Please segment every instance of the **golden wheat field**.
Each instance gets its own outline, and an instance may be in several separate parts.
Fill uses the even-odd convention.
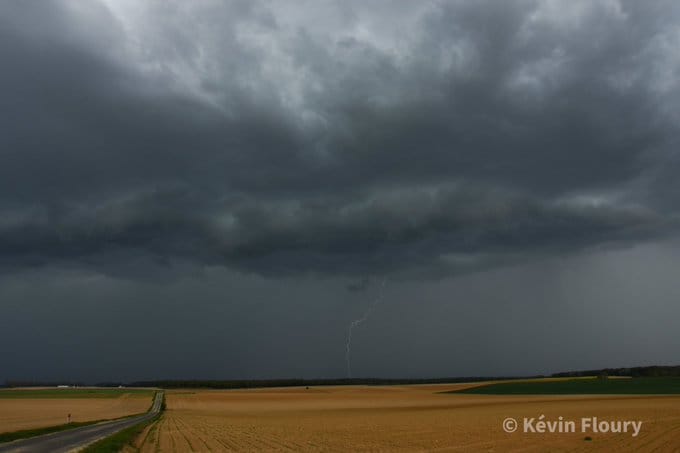
[[[444,391],[462,388],[463,384],[438,385],[366,387],[360,386],[211,391],[167,391],[167,410],[159,421],[147,428],[135,441],[135,447],[144,452],[264,451],[374,451],[397,452],[426,451],[625,451],[680,451],[680,396],[506,396],[439,393]],[[577,419],[594,416],[604,419],[635,419],[643,422],[640,434],[634,438],[629,434],[589,434],[589,441],[583,433],[505,433],[501,422],[507,417],[539,417],[542,413],[549,419]]]
[[[136,394],[124,393],[118,397],[112,398],[36,398],[0,399],[0,433],[58,425],[67,423],[67,416],[70,412],[72,422],[80,422],[96,420],[118,418],[147,411],[151,403],[151,394]]]

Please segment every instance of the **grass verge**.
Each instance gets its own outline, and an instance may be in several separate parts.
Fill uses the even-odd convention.
[[[165,409],[165,394],[163,398],[160,411],[156,416],[148,420],[132,426],[110,436],[100,440],[90,445],[81,451],[83,453],[116,453],[122,451],[125,447],[129,447],[137,451],[133,444],[134,440],[142,433],[147,426],[155,422],[161,417],[162,413]]]
[[[26,438],[63,431],[86,426],[96,424],[101,422],[125,419],[142,415],[145,413],[138,413],[114,419],[103,419],[80,422],[73,422],[65,424],[31,429],[0,433],[0,444]],[[150,411],[153,406],[153,402],[155,398],[155,391],[152,396],[151,405],[147,411]],[[165,398],[163,398],[163,404],[161,408],[161,411],[165,409]],[[143,390],[143,392],[152,392],[148,390]]]
[[[94,420],[96,421],[78,422],[74,422],[66,424],[47,427],[23,430],[3,433],[0,433],[0,443],[8,442],[12,441],[61,431],[95,424],[107,420]]]
[[[442,393],[492,394],[497,395],[549,395],[594,394],[626,394],[631,395],[636,394],[653,395],[680,394],[680,377],[651,377],[623,379],[599,379],[594,377],[590,379],[548,380],[543,381],[539,380],[496,383]]]
[[[30,429],[10,432],[0,433],[0,444],[13,441],[51,433],[63,431],[109,421],[118,420],[144,415],[144,413],[138,413],[114,419],[103,419],[81,422],[73,422],[66,424],[52,426],[41,428]]]
[[[123,450],[126,446],[134,448],[133,442],[144,430],[148,425],[157,421],[160,416],[160,412],[156,417],[125,429],[113,435],[98,441],[81,450],[82,453],[117,453]]]

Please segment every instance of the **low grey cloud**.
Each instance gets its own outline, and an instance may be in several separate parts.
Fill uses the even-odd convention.
[[[665,363],[677,359],[677,279],[680,185],[677,178],[680,113],[680,3],[668,0],[366,1],[152,0],[10,0],[0,2],[0,322],[3,379],[125,380],[167,378],[339,377],[349,374],[347,343],[352,320],[365,319],[352,330],[351,370],[354,376],[416,377],[524,374]]]
[[[603,2],[317,2],[294,5],[260,2],[5,2],[0,6],[1,120],[0,149],[0,268],[4,274],[42,266],[76,267],[128,278],[148,278],[194,267],[217,266],[269,276],[304,274],[344,276],[355,280],[380,273],[418,278],[440,277],[595,248],[630,245],[675,234],[678,186],[672,174],[677,163],[679,9],[675,2]]]

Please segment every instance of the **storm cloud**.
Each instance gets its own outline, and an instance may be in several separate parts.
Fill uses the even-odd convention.
[[[381,305],[352,334],[352,370],[355,375],[412,377],[529,374],[611,366],[637,366],[676,360],[680,340],[673,325],[678,313],[680,113],[680,3],[672,1],[558,0],[496,1],[269,1],[7,0],[0,7],[0,379],[126,380],[164,378],[345,377],[345,347],[349,322],[361,318],[385,281]]]
[[[290,5],[279,2],[3,2],[0,8],[1,107],[0,164],[0,268],[4,274],[33,266],[78,266],[97,272],[122,274],[135,259],[161,266],[218,266],[270,276],[310,273],[356,277],[383,272],[424,278],[440,276],[609,245],[625,246],[674,234],[677,221],[678,184],[671,174],[677,166],[679,10],[677,2],[610,2],[519,1],[515,2],[312,2]]]

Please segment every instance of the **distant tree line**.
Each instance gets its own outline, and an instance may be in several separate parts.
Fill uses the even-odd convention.
[[[476,382],[491,380],[502,380],[535,378],[546,377],[540,374],[531,376],[484,376],[408,379],[374,378],[303,379],[294,378],[290,379],[232,380],[202,380],[198,379],[180,380],[153,380],[129,382],[105,382],[93,385],[102,387],[117,387],[121,385],[128,387],[192,388],[232,389],[245,388],[309,386],[360,385],[401,385]],[[667,377],[680,376],[680,366],[646,366],[644,367],[611,368],[554,373],[550,377],[616,376],[647,377]],[[30,387],[63,385],[78,386],[86,386],[84,382],[60,381],[8,380],[1,387]]]
[[[325,379],[303,379],[299,378],[283,379],[239,380],[202,380],[198,379],[170,380],[153,380],[129,382],[103,382],[86,384],[82,383],[73,383],[61,381],[36,381],[8,380],[1,387],[47,387],[61,385],[81,386],[90,385],[98,387],[149,387],[172,388],[201,388],[224,389],[277,387],[312,386],[359,385],[402,385],[477,382],[491,380],[523,379],[527,377],[491,377],[476,376],[472,377],[440,378],[425,378],[417,379],[401,378],[347,378]]]
[[[84,386],[85,384],[81,382],[65,381],[49,381],[27,380],[6,380],[4,385],[0,385],[0,387],[55,387],[59,385],[80,386]]]
[[[128,386],[141,387],[182,388],[201,388],[224,389],[251,388],[276,387],[295,387],[350,385],[405,385],[473,382],[501,379],[519,379],[515,377],[486,377],[476,376],[474,377],[440,378],[408,379],[368,378],[309,379],[274,379],[252,380],[162,380],[140,381],[129,383]]]
[[[572,371],[557,373],[553,374],[552,377],[574,377],[591,376],[595,375],[600,376],[604,375],[609,376],[653,377],[669,377],[680,376],[680,366],[647,366],[643,367],[613,368],[609,368],[594,370]]]

